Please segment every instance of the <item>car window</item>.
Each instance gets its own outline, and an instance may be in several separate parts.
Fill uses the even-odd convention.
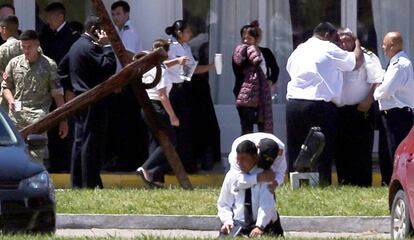
[[[10,127],[8,123],[1,113],[0,115],[0,146],[8,145],[12,145],[17,143],[17,139],[14,133]]]

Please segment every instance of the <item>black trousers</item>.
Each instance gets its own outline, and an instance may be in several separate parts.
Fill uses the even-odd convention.
[[[331,178],[332,164],[335,153],[336,141],[336,136],[337,132],[336,127],[336,116],[337,114],[336,107],[333,103],[321,101],[317,101],[296,99],[289,99],[286,106],[287,139],[288,155],[288,166],[289,172],[295,171],[293,165],[299,153],[301,146],[304,142],[310,128],[316,126],[320,127],[322,132],[325,136],[325,147],[319,158],[318,170],[320,177],[320,183],[323,185],[327,185],[331,184]]]
[[[391,179],[393,166],[393,158],[390,157],[388,144],[387,142],[387,138],[383,121],[382,120],[382,115],[379,109],[379,106],[377,100],[374,104],[375,114],[375,126],[379,133],[378,146],[378,151],[379,163],[381,175],[382,180],[381,181],[383,185],[388,185]]]
[[[241,135],[244,135],[249,133],[253,133],[254,125],[255,124],[259,125],[258,126],[258,131],[263,133],[264,129],[264,123],[258,121],[258,108],[256,107],[237,107],[238,113],[240,118],[241,130]]]
[[[357,110],[357,105],[339,107],[338,110],[336,156],[336,168],[338,176],[338,182],[341,184],[347,184],[361,186],[371,186],[372,182],[372,154],[374,130],[374,112],[372,107],[370,112],[365,113]]]
[[[179,84],[173,84],[170,94],[170,101],[175,112],[180,122],[180,126],[176,129],[177,144],[176,148],[182,162],[185,168],[188,173],[195,173],[197,170],[197,163],[194,158],[193,147],[192,131],[191,110],[189,100],[189,94],[190,88],[189,83],[184,82]]]
[[[152,132],[150,130],[149,135],[149,157],[142,166],[145,170],[149,171],[152,177],[151,181],[164,182],[164,176],[170,167],[163,150],[159,143]],[[175,131],[170,122],[169,117],[167,113],[163,107],[160,101],[151,100],[152,105],[156,113],[157,118],[160,129],[161,128],[166,132],[172,144],[175,145],[176,141]],[[142,115],[145,122],[148,123],[148,120],[144,112],[142,110]]]
[[[103,188],[103,186],[100,174],[101,165],[105,157],[108,109],[104,102],[101,101],[88,107],[88,109],[75,116],[75,135],[72,152],[71,178],[73,187],[86,188],[97,188],[95,187]]]
[[[191,101],[190,102],[192,126],[193,151],[194,157],[201,166],[202,170],[212,170],[215,162],[220,161],[221,157],[220,130],[215,110],[210,91],[210,88],[208,80],[208,74],[197,74],[192,77],[192,81],[190,83],[191,91],[190,97]],[[206,63],[208,63],[208,59],[206,59]]]
[[[73,141],[73,134],[74,122],[71,117],[68,121],[69,131],[67,137],[63,139],[59,137],[59,128],[58,126],[51,129],[47,132],[48,140],[49,162],[49,166],[48,171],[52,173],[70,172],[71,152]],[[50,112],[56,109],[54,101],[50,109]]]
[[[395,153],[398,146],[401,142],[409,133],[413,125],[413,114],[412,109],[408,107],[403,108],[393,108],[385,111],[381,111],[382,119],[384,126],[386,134],[388,146],[389,146],[388,150],[389,156],[393,163]],[[391,166],[391,173],[392,171],[392,165]]]

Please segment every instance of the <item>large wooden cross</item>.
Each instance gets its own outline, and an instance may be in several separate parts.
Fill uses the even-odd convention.
[[[115,53],[124,68],[118,73],[114,75],[104,82],[96,86],[92,89],[80,95],[53,111],[37,122],[28,126],[20,131],[25,139],[29,133],[42,133],[57,125],[61,121],[71,116],[113,92],[116,89],[118,89],[130,83],[134,93],[140,105],[148,118],[148,124],[163,149],[167,159],[181,186],[185,189],[192,189],[192,186],[185,171],[181,161],[174,147],[171,143],[166,132],[159,126],[155,113],[145,89],[146,85],[142,83],[142,74],[155,67],[159,70],[160,63],[167,58],[167,53],[161,48],[154,51],[135,61],[132,61],[132,57],[126,50],[117,32],[114,27],[102,0],[92,0],[97,13],[100,18],[103,28],[106,32],[110,40]],[[158,76],[155,81],[159,81],[160,74]]]

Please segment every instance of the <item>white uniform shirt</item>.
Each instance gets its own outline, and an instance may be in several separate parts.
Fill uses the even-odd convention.
[[[293,52],[289,58],[286,67],[291,79],[288,84],[287,89],[287,99],[324,100],[322,101],[338,103],[341,94],[343,81],[343,76],[342,72],[347,71],[352,71],[356,63],[355,53],[344,51],[334,44],[328,41],[321,40],[313,36],[304,43],[299,45]]]
[[[229,153],[228,160],[230,164],[230,170],[235,170],[241,172],[237,163],[237,156],[236,149],[239,144],[244,141],[247,140],[251,141],[257,146],[262,139],[267,138],[274,140],[279,146],[279,156],[275,160],[271,168],[275,173],[275,179],[279,186],[283,184],[287,166],[285,154],[285,147],[284,143],[272,134],[266,133],[258,132],[256,133],[246,134],[235,139],[232,145],[231,152]],[[242,188],[247,188],[257,183],[257,175],[252,175],[242,174],[244,178]]]
[[[245,189],[238,188],[238,183],[242,174],[238,171],[232,169],[226,174],[217,204],[219,218],[223,224],[229,224],[233,225],[233,221],[235,220],[244,222],[244,203]],[[268,190],[268,184],[259,183],[251,187],[251,196],[253,219],[256,220],[256,226],[265,227],[272,221],[277,220],[277,215],[275,207],[275,202],[274,195]],[[251,174],[255,175],[264,170],[256,168],[250,171]]]
[[[414,108],[414,80],[413,67],[411,62],[408,56],[404,51],[401,51],[391,58],[390,63],[385,73],[383,83],[377,87],[374,93],[374,98],[379,101],[379,106],[380,110],[386,110],[394,108],[400,108],[407,107]]]
[[[160,101],[159,92],[161,89],[165,88],[168,97],[172,87],[172,82],[165,78],[165,74],[166,70],[162,66],[162,70],[160,82],[153,88],[149,89],[145,89],[150,99]],[[156,69],[155,67],[143,74],[143,82],[148,84],[153,82],[155,78],[156,74]]]
[[[343,72],[343,86],[340,101],[337,106],[354,105],[358,104],[365,99],[371,89],[373,84],[377,83],[381,83],[384,75],[384,71],[382,68],[379,58],[375,54],[371,52],[367,53],[364,52],[364,64],[359,68],[351,72]]]
[[[195,64],[196,62],[193,56],[191,51],[191,47],[186,43],[181,44],[174,38],[170,39],[172,40],[168,54],[168,58],[171,60],[176,58],[179,57],[185,56],[189,58],[189,61],[185,64]],[[183,76],[182,75],[182,65],[175,65],[167,69],[166,77],[170,79],[174,83],[181,83],[185,81],[186,80],[190,81]]]
[[[260,67],[267,78],[267,68],[265,59],[262,53],[260,53],[260,56],[262,60],[260,63]]]
[[[132,25],[130,20],[128,20],[125,24],[120,30],[118,29],[119,34],[122,41],[124,45],[126,50],[131,52],[134,53],[134,54],[143,50],[142,43],[135,29]],[[119,72],[121,69],[121,65],[118,59],[117,60],[117,68],[116,72]]]

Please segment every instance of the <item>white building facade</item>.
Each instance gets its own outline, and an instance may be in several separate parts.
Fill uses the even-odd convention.
[[[384,57],[381,47],[384,34],[390,31],[399,31],[403,34],[405,49],[413,60],[414,54],[414,17],[411,13],[414,9],[414,1],[410,0],[335,0],[331,1],[321,0],[127,0],[131,7],[131,19],[141,37],[144,48],[149,49],[153,40],[160,37],[166,37],[164,29],[178,19],[186,19],[194,24],[194,34],[193,49],[196,53],[202,43],[209,42],[209,55],[212,63],[215,53],[222,53],[224,62],[223,74],[219,77],[212,70],[209,81],[212,95],[221,129],[222,152],[228,152],[234,138],[238,137],[240,133],[239,120],[234,104],[234,98],[232,92],[234,78],[231,66],[231,56],[234,48],[240,41],[239,29],[253,20],[258,20],[263,31],[263,39],[260,45],[269,47],[275,55],[281,71],[274,95],[274,118],[275,134],[284,141],[286,136],[285,121],[285,103],[286,87],[289,77],[285,69],[287,59],[295,47],[301,42],[305,41],[316,24],[323,21],[329,21],[339,26],[345,26],[357,32],[364,45],[378,53],[384,67],[388,60]],[[13,0],[17,15],[20,20],[20,27],[23,30],[35,28],[35,5],[38,4],[41,12],[46,4],[51,1],[43,0]],[[92,3],[87,0],[61,0],[69,10],[67,15],[70,20],[72,15],[74,20],[83,21],[85,17],[93,12]],[[108,9],[115,0],[103,0]]]

